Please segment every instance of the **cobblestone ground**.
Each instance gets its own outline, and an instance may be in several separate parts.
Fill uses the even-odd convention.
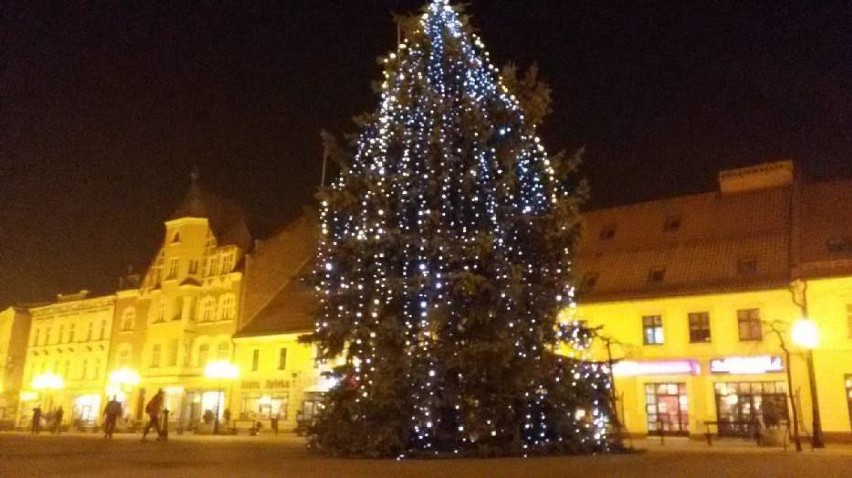
[[[0,433],[0,477],[57,476],[108,476],[125,477],[170,476],[216,476],[359,477],[380,478],[389,477],[583,477],[750,477],[852,477],[852,447],[835,446],[815,452],[808,450],[800,454],[779,449],[761,449],[743,444],[718,444],[711,448],[696,443],[670,442],[663,446],[645,441],[634,444],[645,448],[644,452],[626,455],[519,459],[395,461],[333,459],[312,455],[305,450],[303,441],[295,437],[211,437],[175,436],[167,442],[140,442],[138,435],[117,436],[113,441],[105,441],[94,435],[36,436]]]

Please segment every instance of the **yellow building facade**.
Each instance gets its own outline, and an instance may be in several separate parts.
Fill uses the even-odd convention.
[[[63,425],[73,425],[79,428],[94,427],[98,423],[103,402],[104,387],[108,366],[108,358],[115,303],[116,299],[112,296],[89,298],[87,290],[76,294],[60,295],[55,303],[28,309],[32,319],[27,345],[19,414],[19,425],[27,425],[34,407],[39,406],[45,413],[63,408]]]
[[[204,427],[204,416],[207,411],[223,419],[226,414],[226,385],[204,374],[210,362],[233,360],[233,337],[237,327],[243,277],[242,266],[246,250],[252,245],[243,217],[233,204],[202,190],[194,172],[190,190],[172,217],[165,223],[164,242],[143,277],[127,277],[117,295],[107,393],[118,397],[125,405],[126,421],[143,421],[145,403],[161,389],[166,393],[166,407],[170,412],[169,425],[180,432]]]
[[[28,310],[23,307],[10,307],[0,312],[0,431],[14,428],[19,413],[18,408],[20,394],[22,389],[27,346],[31,321]]]
[[[826,440],[852,440],[852,239],[852,181],[810,184],[797,178],[789,161],[720,173],[720,191],[588,212],[584,217],[584,233],[577,252],[578,309],[563,316],[599,329],[602,339],[594,343],[590,356],[599,361],[613,360],[619,419],[632,435],[663,434],[701,437],[708,431],[724,436],[751,436],[755,423],[774,422],[771,415],[792,421],[794,402],[803,435],[810,436],[814,429],[812,400],[805,349],[797,345],[791,333],[795,322],[804,317],[815,321],[821,340],[813,355],[821,423]],[[788,360],[781,342],[792,352]]]

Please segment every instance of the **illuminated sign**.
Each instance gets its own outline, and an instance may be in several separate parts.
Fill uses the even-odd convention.
[[[710,360],[710,373],[741,374],[757,374],[773,372],[780,372],[784,370],[783,362],[780,356],[761,355],[757,356],[737,356],[714,359]]]
[[[700,367],[697,361],[689,360],[641,361],[643,362],[625,360],[614,364],[612,369],[615,376],[624,377],[650,375],[696,375],[700,374]]]

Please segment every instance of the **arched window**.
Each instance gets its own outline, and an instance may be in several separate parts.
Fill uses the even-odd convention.
[[[234,319],[235,313],[235,299],[234,294],[225,294],[220,297],[219,304],[218,317],[222,320],[230,320]]]
[[[218,344],[217,353],[217,360],[227,360],[228,356],[229,346],[227,342],[223,341]]]
[[[198,360],[197,367],[203,367],[207,364],[209,356],[209,344],[205,343],[200,345],[198,355]]]
[[[213,297],[208,296],[202,299],[199,309],[199,321],[210,321],[214,320],[216,303]]]

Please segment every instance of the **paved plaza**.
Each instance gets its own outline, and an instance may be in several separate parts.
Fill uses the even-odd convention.
[[[668,441],[663,447],[652,441],[633,442],[644,452],[625,455],[518,459],[416,460],[393,461],[327,458],[310,454],[305,449],[303,440],[290,435],[281,437],[224,437],[174,436],[167,442],[140,442],[138,434],[118,436],[112,441],[105,441],[94,435],[35,436],[8,433],[0,435],[0,476],[92,476],[101,477],[194,476],[219,477],[223,476],[356,477],[382,478],[387,477],[583,477],[751,477],[847,477],[852,467],[852,446],[836,446],[814,452],[810,450],[798,454],[780,449],[760,449],[743,442],[722,443],[711,447],[693,442]]]

